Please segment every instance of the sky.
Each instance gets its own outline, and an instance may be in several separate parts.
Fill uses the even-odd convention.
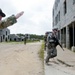
[[[16,23],[12,26],[8,27],[9,30],[10,28],[10,33],[13,34],[20,34],[18,33],[25,34],[30,34],[43,35],[46,33],[44,32],[51,31],[52,31],[52,11],[54,3],[55,0],[0,0],[0,8],[1,8],[4,13],[5,11],[6,17],[2,19],[4,19],[14,14],[15,15],[20,12],[23,11],[24,11],[24,13],[18,20],[17,18],[17,23]]]

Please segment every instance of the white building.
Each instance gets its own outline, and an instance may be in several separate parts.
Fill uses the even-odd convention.
[[[75,0],[55,0],[55,2],[53,8],[53,29],[57,28],[58,30],[58,36],[60,40],[61,44],[62,44],[66,45],[64,46],[68,48],[75,47]]]
[[[0,29],[0,42],[9,41],[10,30],[7,28],[3,28],[5,29]]]
[[[19,35],[14,34],[10,34],[9,37],[10,41],[18,41],[16,42],[22,41],[21,37],[17,36]]]

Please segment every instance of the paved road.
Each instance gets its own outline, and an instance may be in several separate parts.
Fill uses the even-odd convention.
[[[46,73],[45,75],[72,75],[70,74],[69,74],[63,71],[58,69],[51,66],[46,66],[45,74]]]
[[[64,70],[65,68],[62,69],[62,67],[60,67],[54,63],[53,62],[49,65],[45,65],[45,75],[75,75],[70,73],[69,73],[67,69],[65,70],[67,71]]]
[[[56,59],[58,58],[53,58],[55,59],[50,59],[50,61],[47,65],[44,60],[45,73],[45,75],[75,75],[75,73],[73,69],[72,71],[72,67],[69,67],[61,63]],[[46,51],[44,52],[45,54],[43,55],[45,55],[44,59],[45,59],[47,54],[46,55]]]

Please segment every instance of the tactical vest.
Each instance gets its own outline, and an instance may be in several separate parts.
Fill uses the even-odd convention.
[[[48,48],[50,49],[55,47],[55,40],[52,38],[50,38],[48,42]]]

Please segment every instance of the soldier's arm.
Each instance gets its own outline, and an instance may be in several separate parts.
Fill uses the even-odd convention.
[[[61,44],[59,42],[59,46],[62,48],[63,52],[64,50]]]
[[[0,22],[0,29],[2,29],[12,25],[17,22],[16,17],[13,15],[1,21]]]
[[[24,14],[23,10],[22,12],[18,13],[17,15],[13,15],[9,17],[4,20],[0,21],[0,29],[2,29],[12,25],[16,23],[18,18]]]

